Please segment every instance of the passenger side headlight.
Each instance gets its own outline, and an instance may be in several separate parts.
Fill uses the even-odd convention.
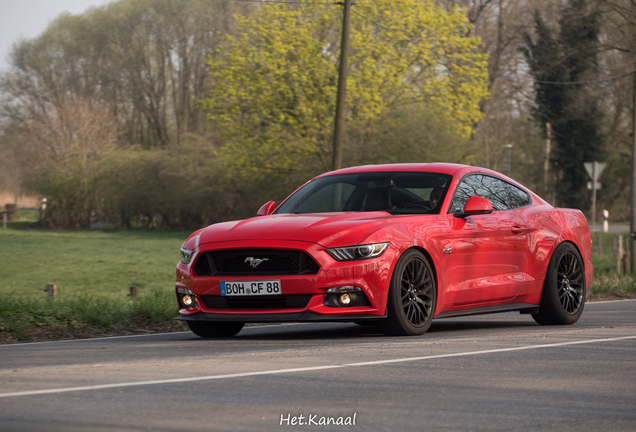
[[[194,252],[194,251],[183,248],[181,248],[180,255],[180,261],[185,264],[189,264],[191,262]]]
[[[385,251],[389,244],[388,242],[386,243],[381,243],[348,247],[335,248],[325,249],[336,261],[348,261],[368,259],[378,257]]]

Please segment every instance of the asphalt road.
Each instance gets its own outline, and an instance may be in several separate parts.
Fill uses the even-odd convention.
[[[0,346],[0,431],[164,431],[269,430],[506,431],[636,431],[636,301],[588,303],[580,321],[571,327],[540,327],[527,315],[511,313],[434,321],[430,331],[422,337],[387,338],[369,328],[350,324],[302,324],[246,328],[231,340],[205,340],[188,333],[124,337]],[[320,426],[321,419],[353,423],[355,415],[355,426]],[[294,419],[310,424],[292,426]]]

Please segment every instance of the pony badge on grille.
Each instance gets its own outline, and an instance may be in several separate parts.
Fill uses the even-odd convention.
[[[244,262],[249,262],[251,267],[253,268],[257,268],[261,263],[268,260],[267,258],[263,259],[260,259],[252,257],[247,257]]]

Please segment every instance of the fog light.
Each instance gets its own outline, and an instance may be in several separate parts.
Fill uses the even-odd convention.
[[[351,302],[351,297],[348,293],[344,293],[339,296],[339,300],[341,304],[345,305],[345,306],[350,304]]]
[[[193,302],[193,300],[191,296],[189,295],[184,295],[182,298],[182,304],[187,307],[191,306]]]

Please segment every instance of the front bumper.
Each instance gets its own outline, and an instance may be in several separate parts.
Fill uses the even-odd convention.
[[[196,252],[190,264],[178,263],[176,288],[185,288],[193,291],[198,307],[189,309],[181,308],[179,320],[231,321],[254,322],[283,322],[354,321],[368,319],[377,319],[385,317],[387,296],[394,264],[397,259],[398,252],[390,246],[380,257],[367,260],[340,262],[334,260],[319,244],[297,241],[237,241],[201,245]],[[197,276],[191,269],[199,254],[216,250],[248,248],[261,249],[290,249],[303,251],[311,256],[321,267],[317,274],[302,275],[232,276]],[[207,306],[201,296],[221,296],[220,282],[272,280],[277,279],[281,281],[282,295],[312,295],[306,307],[299,309],[213,309]],[[346,307],[336,307],[325,305],[328,288],[350,285],[360,287],[369,303],[365,305]]]

